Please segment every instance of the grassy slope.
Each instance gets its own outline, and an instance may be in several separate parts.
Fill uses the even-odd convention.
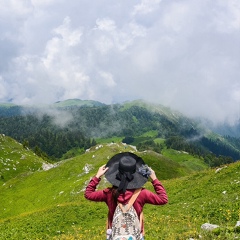
[[[178,162],[181,166],[185,166],[190,171],[198,171],[203,170],[207,168],[205,163],[200,159],[191,155],[188,153],[183,151],[179,151],[171,149],[163,149],[162,152],[163,155],[168,158],[174,160],[172,161]]]
[[[156,104],[152,103],[142,100],[133,100],[135,101],[126,102],[122,105],[123,107],[122,111],[123,110],[130,108],[133,106],[136,106],[148,109],[149,110],[155,112],[157,112],[168,117],[168,118],[173,120],[173,121],[177,119],[181,115],[180,113],[173,110],[160,104]]]
[[[152,206],[147,206],[145,210],[148,213],[146,226],[147,230],[147,235],[151,235],[151,239],[173,239],[187,239],[191,238],[198,239],[200,234],[203,239],[233,239],[237,236],[240,237],[240,233],[235,233],[233,229],[236,223],[240,218],[240,205],[239,201],[240,195],[240,162],[225,167],[218,172],[214,170],[207,170],[192,174],[188,176],[181,178],[169,180],[164,182],[164,186],[166,187],[169,197],[169,204],[156,211],[156,207]],[[206,234],[200,230],[202,223],[220,224],[221,230],[213,234]],[[152,228],[154,226],[154,232],[152,232]]]
[[[106,105],[102,103],[97,101],[92,100],[88,100],[72,99],[67,99],[69,100],[61,101],[57,102],[52,105],[55,107],[61,107],[78,106],[90,106],[88,107],[97,106],[101,106]]]
[[[12,103],[0,103],[0,107],[7,108],[15,106],[18,106]]]
[[[37,171],[27,175],[21,175],[10,180],[0,186],[0,239],[104,239],[105,222],[107,210],[105,204],[101,203],[90,202],[84,199],[83,192],[86,184],[101,165],[105,163],[111,156],[120,151],[134,151],[131,146],[119,144],[110,144],[108,145],[99,145],[83,155],[68,160],[62,161],[60,165],[47,171]],[[200,233],[200,225],[207,222],[219,224],[225,228],[219,233],[225,236],[221,239],[226,239],[227,233],[231,238],[234,233],[229,230],[239,218],[239,190],[240,179],[239,175],[240,163],[233,164],[217,173],[213,170],[206,170],[186,176],[187,168],[154,152],[139,153],[149,165],[155,169],[160,180],[172,178],[171,180],[162,180],[169,196],[169,204],[161,207],[147,205],[144,211],[146,222],[146,232],[149,239],[186,239],[190,237],[197,237]],[[108,185],[104,180],[100,188]],[[152,189],[151,184],[147,182],[146,187]],[[210,235],[203,239],[214,239]],[[227,225],[229,233],[225,231]],[[85,172],[87,167],[90,172]]]
[[[4,136],[5,135],[0,134],[0,184],[9,180],[20,174],[26,173],[33,172],[41,168],[44,161],[29,150],[23,148],[22,144],[19,143],[12,139],[12,138]]]
[[[85,182],[95,173],[100,166],[106,163],[108,159],[116,153],[122,151],[134,151],[133,147],[121,144],[110,144],[110,146],[106,145],[100,145],[89,152],[69,160],[62,161],[58,166],[47,171],[39,171],[26,175],[22,175],[8,181],[0,187],[1,193],[2,191],[0,202],[0,218],[11,217],[29,211],[33,211],[50,206],[67,202],[71,202],[78,201],[79,194],[85,186]],[[164,179],[182,176],[186,174],[188,170],[184,168],[177,163],[165,158],[160,155],[153,152],[147,152],[141,154],[147,163],[154,168],[159,175]],[[91,169],[89,174],[85,173],[85,168],[87,167]],[[9,196],[11,196],[13,200],[9,201]],[[16,203],[18,207],[15,207]]]

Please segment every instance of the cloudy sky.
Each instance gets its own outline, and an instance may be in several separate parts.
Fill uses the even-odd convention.
[[[191,116],[202,116],[217,121],[234,120],[240,116],[240,0],[114,0],[0,0],[0,102],[11,102],[19,104],[48,103],[75,98],[96,100],[108,104],[137,99],[143,99],[169,106]]]

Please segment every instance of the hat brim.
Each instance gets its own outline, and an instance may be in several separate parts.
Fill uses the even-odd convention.
[[[145,176],[144,176],[138,171],[140,167],[145,164],[142,158],[132,153],[128,152],[123,152],[125,153],[120,153],[115,155],[107,162],[106,167],[108,167],[109,168],[105,174],[106,179],[114,186],[119,187],[120,183],[120,180],[116,179],[116,176],[118,172],[119,165],[119,161],[122,157],[127,156],[129,156],[135,159],[136,161],[136,171],[137,172],[133,173],[133,177],[134,177],[132,181],[128,183],[127,189],[135,189],[140,188],[147,182],[148,178]]]

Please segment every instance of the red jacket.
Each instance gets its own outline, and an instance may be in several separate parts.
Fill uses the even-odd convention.
[[[140,213],[143,211],[143,207],[145,203],[147,203],[157,205],[163,205],[167,203],[168,202],[168,198],[165,190],[161,183],[158,179],[157,179],[152,182],[152,183],[156,193],[154,193],[144,188],[143,188],[138,197],[133,205],[138,215],[138,217],[140,217]],[[111,188],[107,188],[103,190],[97,190],[96,192],[96,188],[99,183],[101,179],[97,178],[98,177],[93,177],[86,188],[85,193],[85,197],[86,199],[98,202],[105,202],[107,205],[109,209],[108,216],[108,220],[111,226],[112,221],[114,212],[117,205],[116,204],[113,200],[112,195]],[[119,202],[123,204],[127,204],[133,194],[135,190],[126,190],[126,192],[125,193],[121,193],[118,198],[118,202]],[[142,226],[143,228],[143,223]]]

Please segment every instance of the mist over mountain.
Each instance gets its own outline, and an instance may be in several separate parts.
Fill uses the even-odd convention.
[[[69,99],[64,101],[59,101],[52,104],[36,105],[19,105],[11,103],[0,103],[0,117],[8,117],[32,114],[40,116],[45,114],[53,116],[57,125],[64,125],[73,117],[69,109],[75,109],[79,107],[98,107],[120,105],[135,103],[140,102],[145,102],[145,106],[147,109],[151,106],[160,106],[163,108],[167,109],[171,112],[175,114],[184,116],[187,118],[187,115],[185,115],[168,107],[164,107],[163,105],[150,103],[147,104],[147,101],[142,100],[138,100],[108,105],[107,104],[92,100]],[[240,136],[240,121],[237,121],[230,123],[228,121],[222,122],[214,122],[209,119],[199,117],[195,118],[188,118],[199,124],[205,127],[204,128],[212,130],[212,131],[224,136],[229,136],[239,138]]]
[[[240,159],[240,146],[239,139],[228,134],[222,135],[217,132],[211,130],[212,125],[200,120],[190,118],[179,112],[159,104],[150,103],[142,100],[131,101],[120,104],[113,104],[109,105],[94,101],[75,99],[71,99],[61,102],[57,102],[50,105],[32,106],[0,105],[0,132],[12,137],[30,147],[42,155],[50,156],[55,159],[61,158],[72,149],[76,149],[81,152],[94,145],[101,139],[112,138],[116,137],[120,140],[132,144],[141,149],[148,148],[161,152],[162,146],[156,144],[156,139],[164,139],[166,147],[189,152],[201,156],[206,156],[213,153],[217,158],[223,156],[233,158],[223,160],[229,162]],[[216,166],[220,163],[214,163]]]
[[[239,138],[240,136],[240,123],[239,121],[234,124],[224,123],[220,124],[216,124],[211,127],[210,127],[213,131],[225,136],[229,136]]]

